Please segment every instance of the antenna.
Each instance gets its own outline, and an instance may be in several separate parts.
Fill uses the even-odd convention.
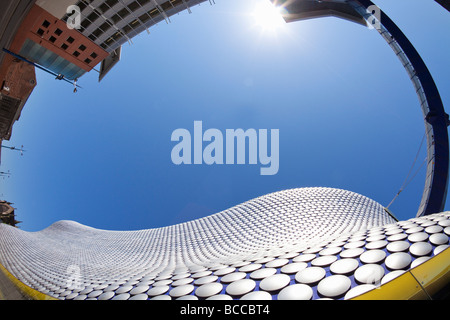
[[[3,179],[8,178],[10,178],[11,174],[9,169],[8,172],[4,172],[0,171],[0,177],[3,177]]]
[[[25,151],[23,148],[23,144],[20,149],[16,147],[7,146],[1,145],[2,148],[6,148],[14,151],[20,151],[21,155],[22,156],[23,156],[23,152]]]

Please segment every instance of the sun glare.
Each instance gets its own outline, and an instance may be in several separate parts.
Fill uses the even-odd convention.
[[[264,31],[268,31],[272,32],[277,30],[286,24],[281,14],[281,10],[273,5],[269,0],[264,0],[266,1],[261,1],[256,4],[252,14],[254,20],[255,26],[263,30]]]

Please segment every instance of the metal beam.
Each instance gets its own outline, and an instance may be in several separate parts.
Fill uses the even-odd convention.
[[[445,111],[438,89],[427,67],[417,51],[400,29],[387,15],[369,0],[270,0],[277,6],[285,8],[283,15],[286,21],[289,22],[327,16],[333,16],[346,19],[357,23],[371,25],[376,22],[376,28],[398,56],[409,75],[418,95],[424,117],[427,140],[427,168],[426,179],[422,199],[417,213],[417,217],[443,211],[446,202],[449,174],[449,143],[447,127],[450,123],[448,115]],[[377,15],[372,12],[376,7]]]
[[[391,41],[394,41],[401,49],[408,60],[418,81],[413,81],[414,87],[420,86],[426,100],[427,109],[422,108],[424,115],[425,125],[427,130],[428,160],[426,181],[421,202],[417,213],[417,217],[440,212],[444,210],[447,195],[449,172],[449,143],[448,134],[449,116],[445,111],[439,92],[431,74],[425,64],[422,58],[409,40],[395,23],[381,10],[379,10],[379,23],[391,36]],[[369,7],[375,6],[373,2],[369,0],[352,0],[348,3],[359,3],[368,11]],[[383,29],[377,29],[381,33]]]
[[[436,0],[436,2],[440,4],[442,6],[449,11],[450,11],[450,0]]]

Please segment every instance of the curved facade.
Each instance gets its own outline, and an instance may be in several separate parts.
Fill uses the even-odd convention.
[[[380,285],[433,257],[447,248],[450,231],[450,214],[445,213],[399,222],[389,215],[380,204],[356,193],[338,189],[322,188],[303,188],[282,191],[260,197],[207,217],[167,227],[135,231],[115,231],[99,230],[70,221],[61,221],[39,232],[25,232],[6,225],[0,225],[0,263],[19,281],[37,291],[58,299],[279,299],[317,299],[322,298],[347,299]]]

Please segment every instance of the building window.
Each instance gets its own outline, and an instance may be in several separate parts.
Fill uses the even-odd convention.
[[[131,28],[130,24],[127,25],[122,28],[124,29],[122,29],[125,34],[127,34],[132,31],[132,26]]]
[[[72,37],[70,35],[67,39],[67,43],[68,42],[71,44],[76,40]]]
[[[111,38],[113,39],[110,39],[116,41],[123,37],[123,33],[119,31],[115,33]]]
[[[58,36],[60,36],[62,34],[62,30],[58,28],[53,32]]]
[[[50,42],[54,43],[56,40],[57,39],[53,36],[52,35],[49,39]]]
[[[117,14],[115,14],[115,15],[111,17],[111,19],[116,25],[121,19],[121,17]]]
[[[50,22],[46,21],[48,20],[43,20],[45,21],[42,23],[42,25],[44,28],[48,28],[50,26]]]
[[[78,57],[80,54],[80,52],[76,51],[73,53],[73,56]]]
[[[118,0],[108,0],[99,6],[99,9],[104,13],[108,11],[111,8],[118,3]]]
[[[107,12],[110,8],[109,6],[108,6],[104,3],[99,6],[99,10],[103,13]]]
[[[143,22],[141,23],[143,23],[147,22],[150,18],[150,17],[146,12],[144,15],[143,13],[140,17],[139,15],[139,20]]]
[[[38,35],[43,36],[45,32],[45,31],[40,28],[39,28],[37,32]]]
[[[140,7],[140,4],[136,1],[132,2],[132,3],[128,5],[128,7],[133,13],[136,10]]]
[[[63,50],[67,50],[68,49],[68,45],[64,43],[61,45],[61,47]]]
[[[103,23],[100,27],[103,31],[104,32],[105,32],[110,29],[111,25],[107,20],[105,23]]]
[[[82,21],[81,25],[83,29],[84,29],[88,28],[91,24],[91,22],[89,20],[85,19],[86,20]]]
[[[86,46],[84,45],[80,45],[79,48],[80,51],[85,51],[86,50]]]
[[[93,11],[87,18],[90,22],[94,22],[95,20],[99,18],[100,14],[96,11]]]
[[[142,6],[146,5],[149,1],[150,3],[150,0],[138,0],[137,2]]]
[[[95,30],[92,34],[97,38],[104,32],[99,28]]]
[[[161,4],[161,8],[166,11],[167,10],[171,9],[174,6],[169,2],[171,1],[167,1]]]
[[[153,9],[149,11],[149,15],[152,17],[155,17],[159,15],[160,14],[158,9],[156,8],[154,9]]]
[[[80,7],[80,11],[83,11],[87,6],[87,4],[85,4],[85,1],[78,1],[78,4],[76,4]],[[93,1],[89,1],[89,3],[91,2]]]
[[[105,3],[110,7],[112,7],[120,1],[116,0],[106,0]]]
[[[178,5],[182,4],[182,0],[172,0],[172,2],[171,0],[172,4],[174,7]]]
[[[92,60],[88,58],[83,61],[88,64],[89,64],[93,61]]]
[[[90,56],[94,59],[98,57],[98,56],[94,51]]]
[[[121,20],[128,16],[131,13],[126,9],[128,8],[123,8],[116,14],[111,18],[116,25],[120,20]]]

